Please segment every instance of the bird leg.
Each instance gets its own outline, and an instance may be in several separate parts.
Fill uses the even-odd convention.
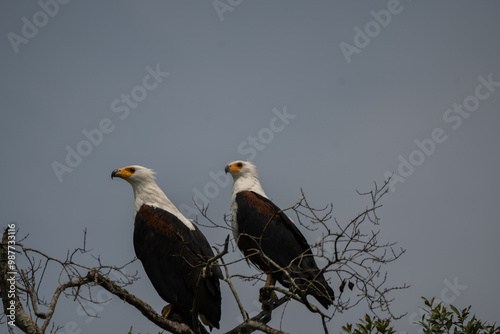
[[[169,304],[164,307],[163,308],[161,314],[163,318],[173,321],[181,323],[184,323],[191,327],[192,326],[192,322],[189,313],[182,305],[176,304]]]
[[[259,300],[261,303],[265,303],[270,300],[277,299],[277,295],[276,294],[273,290],[261,289],[260,288]],[[276,281],[272,276],[273,275],[267,275],[267,277],[266,282],[264,287],[273,286],[275,285]]]
[[[170,304],[169,304],[164,307],[163,306],[162,313],[161,312],[163,318],[168,319],[168,317],[172,311],[173,310],[173,306]]]

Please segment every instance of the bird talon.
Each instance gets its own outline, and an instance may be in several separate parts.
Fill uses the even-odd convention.
[[[163,306],[162,312],[161,314],[163,318],[168,319],[169,316],[172,311],[173,308],[172,305],[169,304],[164,307]]]
[[[262,288],[260,289],[259,298],[259,302],[264,303],[266,303],[274,300],[278,298],[275,292],[272,290]]]

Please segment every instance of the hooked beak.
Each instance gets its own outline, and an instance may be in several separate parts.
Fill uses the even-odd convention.
[[[111,175],[111,179],[115,178],[113,177],[118,177],[120,176],[119,171],[120,170],[116,169],[112,171]]]
[[[226,175],[229,171],[230,173],[230,166],[228,165],[226,165],[224,170],[225,172]]]

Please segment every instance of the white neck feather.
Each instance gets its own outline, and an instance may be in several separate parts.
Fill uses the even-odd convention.
[[[134,193],[135,200],[134,217],[134,221],[136,216],[136,215],[142,205],[144,204],[165,210],[169,212],[175,216],[190,229],[193,230],[195,229],[194,225],[186,218],[182,214],[175,206],[167,197],[154,181],[152,181],[145,183],[144,182],[138,183],[131,183]]]
[[[242,191],[252,191],[266,198],[268,198],[264,191],[259,181],[256,176],[250,175],[244,175],[235,179],[232,190],[232,200],[235,200],[236,194]]]

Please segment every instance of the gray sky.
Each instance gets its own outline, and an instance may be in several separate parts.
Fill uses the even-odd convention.
[[[3,225],[15,221],[22,234],[31,234],[26,244],[63,258],[67,250],[81,245],[83,228],[87,228],[88,247],[107,264],[122,264],[133,258],[132,233],[133,192],[127,183],[109,178],[113,169],[136,163],[157,170],[158,183],[175,204],[189,213],[193,197],[209,201],[211,218],[220,221],[229,210],[230,186],[223,177],[214,182],[228,162],[239,159],[254,159],[265,191],[282,208],[297,202],[301,187],[317,207],[331,203],[340,222],[353,217],[365,206],[354,190],[368,190],[392,171],[396,179],[380,213],[382,240],[398,242],[408,252],[389,268],[389,285],[411,284],[411,288],[394,294],[394,310],[409,314],[397,323],[397,329],[412,332],[421,296],[445,298],[461,308],[473,304],[473,312],[486,321],[499,321],[498,259],[500,164],[499,154],[500,52],[500,3],[494,2],[451,1],[429,2],[408,0],[383,2],[281,1],[158,2],[154,1],[62,1],[20,2],[11,0],[0,3],[2,120],[0,126]],[[132,324],[135,332],[156,333],[158,329],[132,308],[115,299],[101,306],[100,319],[88,318],[71,299],[59,301],[56,323],[69,326],[61,333],[90,333],[105,332],[126,333]],[[295,333],[303,332],[313,323],[320,328],[319,320],[296,304],[287,306],[282,329]],[[138,262],[129,268],[143,278],[128,289],[159,310],[166,304],[157,296]],[[224,284],[222,330],[228,330],[238,324],[238,313],[228,289]],[[365,305],[337,316],[329,325],[331,333],[338,333],[341,326],[365,315]],[[249,312],[256,312],[258,288],[242,282],[239,286]],[[224,241],[227,231],[201,229],[212,243]],[[44,293],[51,295],[55,284],[47,282]],[[279,311],[270,325],[279,328]],[[309,241],[315,241],[314,232],[304,232]],[[245,264],[233,269],[251,273]]]

